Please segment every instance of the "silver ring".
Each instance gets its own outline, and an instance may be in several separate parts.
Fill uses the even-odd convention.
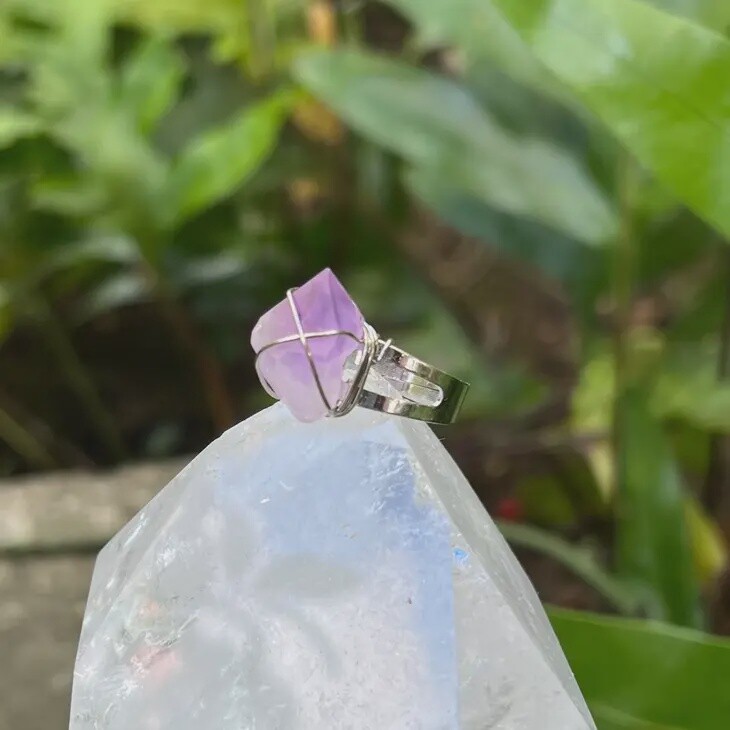
[[[268,341],[256,350],[256,370],[266,391],[274,398],[280,397],[261,369],[261,356],[273,348],[292,343],[300,343],[326,415],[332,417],[344,416],[358,406],[385,413],[438,424],[449,424],[454,422],[464,401],[469,384],[411,355],[394,345],[391,339],[382,340],[372,326],[363,321],[362,335],[343,329],[330,329],[314,331],[305,331],[293,288],[287,291],[286,299],[297,332]],[[342,374],[343,392],[335,403],[328,398],[310,344],[320,338],[345,337],[353,340],[354,347],[344,366]]]

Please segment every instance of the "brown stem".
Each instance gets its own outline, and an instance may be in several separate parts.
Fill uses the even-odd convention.
[[[28,459],[29,464],[40,467],[49,468],[56,468],[72,466],[90,468],[95,466],[94,462],[75,444],[59,434],[50,424],[40,419],[5,391],[0,390],[0,410],[23,428],[25,432],[31,436],[36,443],[34,450],[38,454]],[[9,443],[13,436],[6,431],[1,437]],[[37,458],[43,451],[41,458]]]
[[[154,268],[145,262],[143,266],[144,272],[156,294],[162,313],[181,344],[190,354],[193,359],[201,381],[208,410],[213,426],[217,432],[222,432],[235,423],[236,417],[232,396],[229,390],[221,364],[211,351],[196,325],[190,318],[184,308],[180,306],[170,289]]]
[[[195,361],[203,386],[204,392],[212,423],[217,431],[223,431],[232,425],[236,419],[232,396],[228,388],[223,370],[217,358],[211,353],[196,327],[187,316],[175,303],[163,302],[163,309],[168,320],[183,344],[191,354]]]
[[[622,415],[623,393],[627,386],[628,352],[627,338],[630,328],[634,281],[633,199],[636,170],[632,159],[623,153],[620,159],[617,180],[621,218],[619,231],[614,244],[612,279],[612,292],[614,303],[613,342],[613,361],[615,377],[612,423],[612,448],[616,494],[619,494],[622,454],[623,448]]]
[[[718,520],[725,534],[730,536],[730,437],[722,434],[716,434],[711,437],[707,472],[704,480],[703,500],[706,507]],[[720,343],[717,366],[717,377],[720,382],[727,381],[730,376],[730,248],[723,252],[725,259],[725,300],[723,320],[720,331]]]
[[[245,25],[248,30],[248,39],[249,49],[247,55],[248,71],[255,80],[265,79],[273,70],[275,65],[276,43],[276,5],[270,0],[258,0],[247,4],[246,12],[248,16]]]
[[[36,437],[33,433],[6,411],[0,408],[0,440],[2,440],[31,466],[42,469],[50,469],[57,468],[59,464],[52,455]]]
[[[416,209],[407,227],[395,236],[396,246],[414,265],[455,317],[470,338],[488,359],[504,356],[521,361],[535,374],[553,385],[562,398],[566,398],[574,384],[577,372],[575,328],[568,305],[561,294],[535,271],[528,271],[490,249],[487,243],[458,233],[444,225],[434,216],[421,209]],[[564,414],[564,408],[550,409],[557,415]]]
[[[36,321],[48,347],[65,376],[68,383],[76,394],[110,455],[116,461],[123,461],[126,457],[126,450],[122,436],[113,417],[108,411],[99,394],[97,387],[75,348],[63,325],[52,308],[39,294],[33,297],[30,305],[36,317]]]

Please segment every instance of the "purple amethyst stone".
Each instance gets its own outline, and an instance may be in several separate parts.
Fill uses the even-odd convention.
[[[279,399],[284,402],[297,419],[307,422],[314,421],[327,415],[329,409],[320,394],[303,345],[298,341],[276,344],[262,352],[258,357],[257,370],[261,379],[266,381]],[[328,267],[294,291],[293,295],[305,335],[334,329],[349,332],[362,342],[364,331],[364,320],[359,310],[335,275]],[[347,391],[347,385],[343,381],[343,373],[346,360],[361,344],[344,333],[308,339],[308,343],[322,388],[330,406],[334,407]],[[250,344],[258,354],[265,346],[281,338],[298,334],[290,303],[286,298],[262,316],[252,331]]]

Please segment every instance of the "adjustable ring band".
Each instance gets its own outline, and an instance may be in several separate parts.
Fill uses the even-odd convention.
[[[469,384],[419,359],[388,342],[378,340],[376,356],[370,366],[369,378],[357,399],[358,406],[386,413],[439,424],[451,424],[456,419],[467,393]]]

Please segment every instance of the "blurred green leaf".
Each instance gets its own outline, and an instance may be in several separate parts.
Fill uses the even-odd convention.
[[[685,496],[679,472],[661,427],[650,412],[646,388],[634,385],[618,396],[616,425],[619,441],[616,547],[618,572],[632,587],[650,617],[688,626],[700,626],[699,594],[685,518]]]
[[[647,287],[664,281],[672,275],[679,276],[696,266],[700,256],[713,256],[717,258],[728,253],[716,231],[686,209],[673,205],[663,211],[643,210],[642,214],[646,222],[640,229],[640,235],[636,243],[636,272],[637,280]],[[704,283],[700,279],[695,286],[704,290]],[[695,279],[691,276],[686,284],[690,285]],[[682,302],[682,297],[674,297],[678,304]],[[709,272],[717,271],[717,267],[712,267]],[[694,300],[693,296],[684,297]]]
[[[44,29],[25,47],[23,56],[33,70],[32,96],[39,108],[56,111],[68,111],[78,105],[77,109],[82,115],[86,105],[94,106],[105,84],[112,23],[112,0],[6,0],[12,4],[12,12],[29,22],[28,28]],[[28,30],[19,34],[33,38],[35,32]]]
[[[695,211],[726,234],[730,234],[730,42],[707,29],[634,0],[435,0],[419,4],[419,10],[452,44],[474,47],[477,28],[484,48],[500,42],[504,29],[493,21],[495,9],[500,12],[535,56],[604,122],[645,167]]]
[[[207,257],[197,257],[182,261],[171,276],[177,286],[184,288],[202,286],[208,286],[237,277],[247,271],[249,264],[243,257],[232,252],[223,252]]]
[[[726,726],[730,711],[730,695],[727,691],[727,678],[730,674],[730,642],[702,633],[660,623],[615,618],[593,614],[550,609],[550,618],[568,660],[600,730],[718,730]]]
[[[578,514],[571,498],[561,481],[552,473],[546,474],[528,475],[518,481],[515,492],[516,496],[523,507],[525,518],[528,523],[535,523],[543,526],[558,527],[564,527],[575,523]],[[590,485],[590,480],[586,478],[585,483]]]
[[[446,183],[471,193],[499,209],[538,220],[583,242],[600,244],[613,236],[616,226],[614,212],[588,175],[566,151],[534,137],[517,137],[504,130],[458,85],[448,80],[381,57],[348,51],[311,51],[299,57],[294,71],[305,86],[331,106],[360,132]]]
[[[303,17],[306,11],[306,0],[271,0],[265,3],[253,3],[240,0],[113,0],[118,18],[126,24],[133,24],[148,31],[181,34],[209,35],[212,40],[213,55],[218,61],[239,63],[252,77],[259,78],[286,65],[294,49],[306,42],[303,38]]]
[[[238,0],[158,0],[154,2],[147,0],[113,0],[116,13],[120,18],[130,21],[152,30],[201,31],[223,30],[227,26],[238,26],[237,21],[246,17],[246,4]]]
[[[515,546],[529,549],[550,557],[566,567],[609,601],[614,608],[626,614],[632,614],[636,608],[636,603],[632,596],[620,582],[606,572],[589,548],[575,545],[545,530],[529,525],[500,521],[498,525],[506,540]]]
[[[74,52],[75,62],[79,66],[88,64],[92,69],[101,67],[105,63],[110,41],[110,31],[113,21],[113,7],[115,0],[57,0],[59,27],[65,47]]]
[[[682,420],[702,429],[720,433],[730,433],[730,384],[719,382],[714,374],[705,369],[692,372],[665,372],[657,382],[652,401],[653,410],[663,417]]]
[[[712,520],[698,500],[692,495],[688,495],[684,505],[689,537],[692,544],[695,568],[700,581],[703,586],[711,585],[726,567],[728,562],[728,550],[724,539],[717,524]]]
[[[134,130],[129,120],[107,108],[102,108],[81,122],[70,118],[65,126],[63,139],[86,166],[85,177],[92,199],[98,187],[104,203],[96,213],[100,219],[108,218],[111,225],[125,229],[147,227],[150,221],[157,221],[162,214],[161,195],[168,178],[168,162],[138,133]],[[84,193],[83,187],[79,192]]]
[[[12,330],[14,323],[14,319],[11,304],[11,295],[9,287],[0,283],[0,347],[7,338]]]
[[[71,217],[78,217],[91,216],[103,209],[107,201],[104,189],[97,180],[91,180],[89,175],[79,179],[55,178],[47,175],[38,178],[30,184],[30,193],[35,209]]]
[[[103,280],[85,296],[79,308],[79,312],[85,321],[119,308],[136,304],[147,300],[151,295],[151,288],[148,280],[139,273],[132,271],[125,271],[110,276]]]
[[[727,398],[721,396],[715,401],[715,393],[724,391],[725,387],[719,387],[713,374],[695,367],[680,371],[668,370],[665,365],[654,374],[652,387],[647,387],[648,404],[654,417],[660,420],[669,419],[682,420],[699,428],[722,431],[730,427],[730,420],[727,415],[730,405]],[[572,423],[577,432],[609,432],[615,385],[613,362],[607,351],[602,351],[584,363],[578,385],[574,392],[572,404]],[[704,584],[715,578],[727,558],[725,548],[715,526],[691,494],[683,490],[683,509],[685,528],[697,579]],[[614,467],[610,444],[607,439],[588,444],[584,449],[597,481],[605,497],[611,499],[615,480]]]
[[[43,127],[41,121],[34,116],[11,107],[0,108],[0,149],[6,148],[20,139],[34,135],[41,131]]]
[[[686,17],[718,31],[726,36],[730,28],[730,3],[716,0],[647,0],[652,4],[665,11]]]
[[[178,224],[229,195],[255,173],[275,147],[280,130],[295,98],[293,93],[286,90],[248,107],[226,124],[207,133],[196,139],[183,151],[173,167],[168,180],[164,206],[169,224]]]
[[[49,27],[29,58],[26,101],[43,122],[54,144],[66,157],[65,169],[59,170],[57,178],[40,177],[33,181],[33,198],[40,207],[68,216],[95,216],[124,227],[149,228],[157,213],[159,188],[167,172],[165,161],[140,133],[131,97],[123,104],[116,103],[116,91],[122,86],[113,73],[109,43],[111,33],[112,13],[108,0],[62,0],[57,15],[49,19]]]
[[[464,17],[456,6],[453,12],[446,12],[439,2],[424,2],[420,0],[385,0],[408,17],[418,30],[421,43],[425,45],[442,46],[456,41],[469,62],[486,59],[498,66],[516,80],[544,93],[548,93],[561,99],[567,99],[566,92],[537,59],[517,33],[505,20],[501,13],[488,1],[480,4],[479,11]]]
[[[652,374],[651,383],[646,384],[651,412],[657,419],[683,421],[699,429],[720,433],[730,432],[730,385],[718,380],[715,361],[717,357],[714,349],[707,351],[694,343],[689,347],[672,347],[664,355],[660,365]],[[584,362],[579,381],[573,395],[573,423],[580,431],[603,431],[608,428],[611,416],[610,412],[615,386],[614,365],[608,349],[603,347]]]
[[[51,257],[53,268],[62,268],[66,266],[72,266],[81,262],[94,261],[123,264],[133,264],[139,262],[141,257],[139,249],[132,240],[123,236],[95,236],[82,241],[65,245]]]
[[[479,59],[464,64],[461,74],[462,82],[480,103],[505,127],[521,136],[533,135],[551,139],[562,147],[573,152],[581,159],[587,159],[590,148],[596,138],[579,105],[568,106],[560,99],[548,97],[538,89],[521,83],[488,60]],[[606,144],[599,138],[598,143]]]
[[[675,726],[670,726],[663,723],[659,724],[645,721],[617,710],[612,707],[608,707],[602,704],[597,704],[593,709],[594,719],[598,720],[598,726],[599,730],[683,730]]]
[[[118,102],[122,108],[136,120],[139,130],[145,133],[149,133],[172,105],[176,101],[185,72],[185,68],[181,57],[172,44],[164,39],[155,37],[143,40],[127,61],[122,71]]]
[[[603,498],[607,502],[611,499],[615,481],[614,461],[609,436],[611,429],[612,407],[615,390],[615,380],[613,360],[605,350],[601,349],[597,354],[584,359],[577,384],[573,391],[571,406],[571,426],[576,433],[589,433],[606,434],[606,439],[597,439],[584,446],[583,451],[592,471],[595,482]]]

